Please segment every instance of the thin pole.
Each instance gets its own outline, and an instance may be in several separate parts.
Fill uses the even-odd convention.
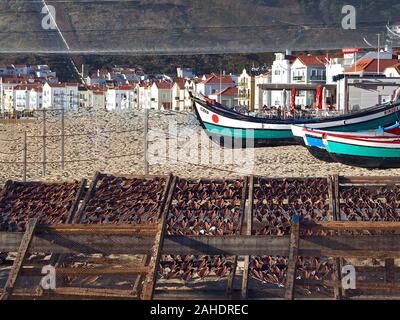
[[[144,111],[144,171],[145,175],[148,175],[149,173],[148,153],[148,122],[149,112],[148,108],[145,108]]]
[[[42,175],[45,176],[46,174],[46,111],[47,110],[43,109],[43,125],[42,129],[43,141],[42,152],[43,152],[42,156],[43,160],[42,167]]]
[[[23,181],[26,182],[27,176],[27,134],[25,130],[23,140]]]
[[[378,34],[378,56],[377,69],[378,67],[377,74],[381,73],[380,72],[380,34]]]
[[[61,112],[61,169],[64,170],[65,160],[65,123],[64,110],[62,107]]]

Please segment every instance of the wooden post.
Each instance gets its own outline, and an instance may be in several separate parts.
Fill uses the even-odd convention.
[[[254,190],[254,176],[250,176],[249,183],[249,189],[248,204],[246,212],[246,222],[247,226],[246,231],[246,235],[251,235],[252,231],[253,219],[253,212]],[[242,283],[241,294],[241,298],[243,299],[247,299],[248,291],[248,284],[249,268],[250,256],[245,256],[244,262]]]
[[[46,174],[46,133],[46,111],[47,110],[43,109],[42,129],[42,136],[43,140],[42,151],[42,174],[45,178]]]
[[[154,239],[154,243],[151,251],[151,255],[150,262],[148,266],[150,271],[147,275],[143,285],[143,291],[141,297],[144,300],[152,300],[153,298],[159,267],[160,260],[161,256],[161,250],[163,246],[164,240],[164,236],[165,232],[168,213],[170,208],[177,179],[177,177],[174,177],[171,184],[166,201],[163,212],[158,225],[156,234]]]
[[[62,107],[61,112],[61,169],[64,170],[65,166],[65,123],[64,110]]]
[[[243,225],[245,213],[245,207],[247,195],[248,186],[249,180],[247,176],[243,181],[244,185],[243,186],[241,203],[239,217],[239,234],[242,235],[243,233]],[[231,297],[232,297],[233,292],[234,288],[234,281],[235,279],[237,266],[238,256],[235,256],[234,259],[233,267],[230,275],[229,275],[227,287],[227,295]]]
[[[25,130],[23,140],[23,181],[26,182],[27,178],[27,134]]]
[[[37,219],[31,219],[27,225],[26,230],[24,234],[15,260],[7,280],[6,284],[4,288],[3,293],[0,297],[0,300],[7,300],[11,296],[18,277],[21,270],[26,255],[28,251],[29,246],[32,240],[35,229],[37,223]]]
[[[289,258],[287,272],[287,277],[285,293],[285,299],[290,300],[294,300],[294,291],[296,272],[296,264],[298,256],[299,235],[300,227],[300,216],[296,215],[292,217],[291,232],[290,239],[289,254]]]
[[[390,284],[394,284],[395,282],[395,262],[393,258],[389,259],[385,259],[385,283]]]
[[[149,112],[148,108],[145,108],[144,111],[144,173],[145,175],[149,174],[149,170],[148,153],[148,122]]]
[[[331,201],[333,202],[333,213],[332,211],[334,221],[341,221],[340,206],[340,191],[339,176],[335,175],[330,177],[331,183],[333,188],[332,197]],[[336,257],[334,260],[334,267],[333,280],[340,283],[340,286],[334,286],[334,296],[335,300],[341,300],[344,296],[344,292],[341,286],[342,274],[342,270],[343,262],[341,258]]]

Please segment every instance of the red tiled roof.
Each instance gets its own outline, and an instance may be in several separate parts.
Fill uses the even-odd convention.
[[[378,59],[363,59],[358,61],[356,65],[346,69],[345,72],[350,73],[357,72],[361,72],[361,71],[374,73],[378,72]],[[399,63],[399,60],[395,59],[380,59],[379,66],[379,72],[383,72],[386,68],[394,66]]]
[[[300,62],[306,66],[325,66],[325,63],[324,58],[316,56],[298,56],[297,58]]]
[[[53,88],[58,88],[65,87],[65,83],[48,83],[49,86]]]
[[[227,96],[237,96],[238,94],[238,88],[236,87],[230,87],[226,88],[227,89],[220,91],[222,92],[217,92],[216,95]]]
[[[16,86],[15,85],[14,90],[28,90],[40,88],[43,87],[39,84],[21,84]]]
[[[208,78],[204,81],[202,81],[202,83],[209,84],[220,84],[218,83],[225,84],[234,84],[234,83],[231,76],[218,76],[214,74],[212,76]]]
[[[184,87],[186,80],[183,78],[177,78],[176,80],[175,78],[175,83],[177,84],[180,89],[184,89]]]
[[[155,82],[156,85],[158,89],[168,90],[172,88],[173,87],[173,83],[162,81],[164,82]]]
[[[121,90],[132,90],[134,87],[131,85],[122,84],[117,87],[114,89]]]

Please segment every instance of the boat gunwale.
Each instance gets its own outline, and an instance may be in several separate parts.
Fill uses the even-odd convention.
[[[282,119],[260,118],[241,114],[233,110],[229,110],[221,106],[221,107],[209,105],[206,101],[193,97],[192,98],[193,101],[199,103],[203,107],[210,111],[228,118],[240,121],[246,121],[256,123],[264,123],[288,125],[310,124],[323,123],[335,122],[336,121],[353,119],[366,116],[371,115],[394,108],[400,106],[400,101],[395,103],[391,102],[378,106],[371,107],[360,111],[355,113],[331,117],[323,118],[299,119]],[[195,107],[198,117],[199,115]],[[393,112],[400,111],[399,110]]]

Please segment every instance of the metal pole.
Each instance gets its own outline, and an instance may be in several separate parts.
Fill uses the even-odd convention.
[[[26,182],[27,174],[27,134],[25,130],[23,140],[23,181]]]
[[[62,107],[61,112],[61,169],[64,170],[65,156],[65,123],[64,110]]]
[[[42,152],[43,152],[42,156],[43,160],[42,165],[42,175],[45,176],[46,174],[46,111],[47,110],[43,109],[43,125],[42,129],[43,141]]]
[[[381,73],[380,72],[380,34],[378,34],[378,54],[377,69],[378,67],[377,74]]]
[[[148,108],[145,108],[144,111],[144,169],[145,175],[149,174],[148,152],[148,122],[149,112]]]

